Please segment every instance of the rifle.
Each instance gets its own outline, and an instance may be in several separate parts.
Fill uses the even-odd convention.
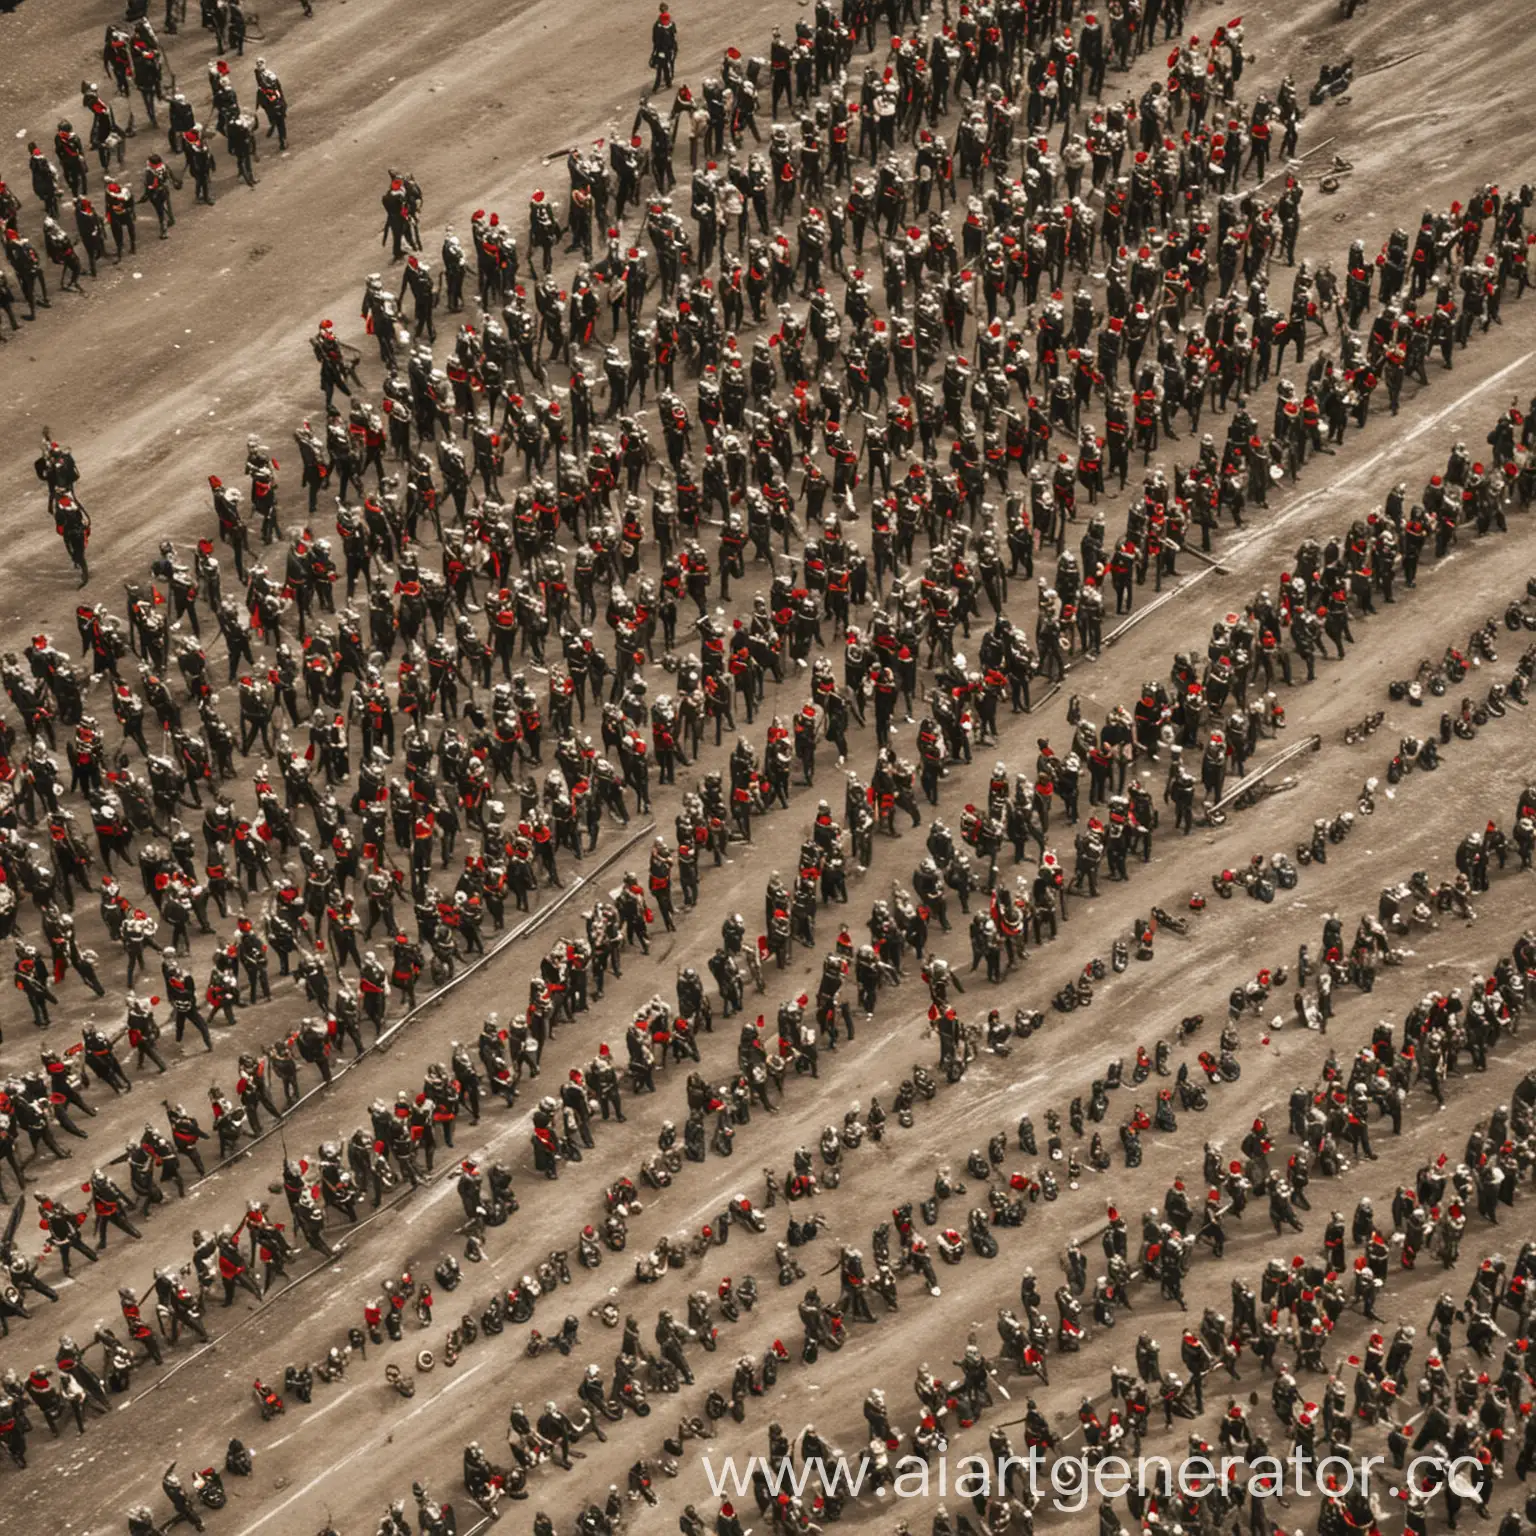
[[[1027,1415],[1015,1420],[1005,1421],[997,1426],[1000,1430],[1025,1424],[1029,1421],[1029,1416]]]

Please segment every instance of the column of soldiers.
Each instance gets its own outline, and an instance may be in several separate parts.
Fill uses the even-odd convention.
[[[148,17],[140,16],[130,27],[108,26],[101,61],[113,84],[105,93],[97,82],[81,82],[81,108],[90,126],[83,133],[69,117],[58,122],[50,154],[45,146],[29,141],[27,168],[32,192],[42,209],[41,252],[21,230],[22,202],[16,191],[0,179],[0,222],[10,274],[0,268],[0,309],[12,332],[18,329],[17,294],[27,307],[25,319],[36,320],[38,308],[50,308],[48,271],[56,267],[57,292],[84,292],[82,276],[95,277],[111,246],[114,262],[137,253],[138,208],[148,207],[164,240],[176,223],[172,196],[191,180],[195,202],[212,204],[216,136],[220,136],[240,178],[255,187],[253,164],[259,153],[261,114],[281,153],[287,149],[288,101],[279,75],[264,57],[255,61],[255,110],[242,109],[229,63],[221,56],[207,66],[210,102],[203,119],[169,73],[160,39]],[[125,125],[116,103],[136,92],[141,98],[151,130],[167,132],[166,150],[147,152],[140,172],[127,171],[128,141],[136,135],[131,112]],[[92,176],[100,176],[100,192],[93,195]],[[174,169],[178,156],[184,164],[183,176]],[[67,212],[74,232],[62,222]]]

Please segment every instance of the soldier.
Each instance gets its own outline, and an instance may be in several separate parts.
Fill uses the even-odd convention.
[[[89,1183],[84,1187],[90,1192],[96,1221],[97,1252],[105,1251],[108,1229],[114,1226],[125,1232],[132,1239],[139,1240],[142,1235],[125,1214],[126,1197],[117,1185],[98,1167],[92,1173]]]
[[[52,1120],[56,1119],[75,1136],[84,1139],[84,1135],[69,1119],[67,1112],[60,1118],[61,1106],[52,1101],[52,1096],[34,1098],[28,1093],[17,1093],[11,1099],[10,1106],[15,1125],[28,1136],[34,1159],[39,1155],[39,1146],[45,1146],[56,1159],[62,1160],[71,1155],[60,1148],[52,1130]],[[23,1182],[15,1163],[13,1142],[10,1158],[19,1183]]]
[[[254,188],[259,180],[254,176],[253,162],[257,155],[256,120],[251,114],[237,112],[229,120],[226,126],[226,144],[236,163],[238,174],[247,185]]]
[[[29,308],[28,319],[35,320],[37,304],[40,300],[43,308],[51,308],[42,260],[35,248],[12,227],[5,231],[6,254],[21,285],[23,298]]]
[[[191,1296],[174,1269],[168,1268],[156,1271],[155,1280],[157,1311],[162,1319],[162,1324],[168,1321],[170,1342],[174,1345],[179,1341],[181,1327],[185,1325],[203,1342],[207,1343],[207,1333],[202,1321],[200,1303]]]
[[[225,12],[227,35],[227,43],[220,51],[233,53],[239,57],[243,57],[244,44],[247,38],[248,22],[243,7],[242,0],[226,0]],[[306,15],[312,13],[306,6]]]
[[[672,855],[664,838],[656,838],[649,857],[649,884],[650,894],[662,916],[667,932],[675,932],[672,886]]]
[[[353,368],[345,357],[330,320],[326,319],[321,322],[317,335],[311,339],[311,347],[321,368],[321,384],[328,413],[332,410],[334,391],[339,389],[350,398],[351,392],[347,379]],[[345,495],[344,483],[340,494]]]
[[[464,282],[467,271],[467,263],[461,243],[451,225],[445,231],[441,252],[442,268],[441,282],[443,287],[446,307],[450,313],[462,312]]]
[[[63,1418],[66,1406],[65,1401],[52,1380],[50,1368],[40,1364],[29,1373],[26,1383],[26,1392],[44,1419],[53,1435],[57,1438],[59,1421]],[[77,1416],[78,1431],[84,1434],[83,1412]]]
[[[536,189],[530,198],[529,209],[529,233],[530,251],[542,251],[543,270],[546,275],[551,272],[553,254],[560,240],[561,228],[552,204],[542,189]]]
[[[175,220],[171,204],[171,185],[181,186],[160,154],[153,154],[148,158],[143,174],[143,187],[139,202],[148,204],[154,209],[159,227],[160,238],[167,239]]]
[[[75,213],[77,232],[89,263],[90,274],[94,279],[98,274],[98,261],[106,256],[106,230],[102,219],[88,198],[82,197],[75,202]],[[13,330],[15,325],[13,316]]]
[[[404,245],[409,242],[414,249],[419,249],[419,242],[414,236],[410,198],[404,180],[391,169],[389,186],[381,200],[386,216],[384,240],[392,241],[392,260],[398,261],[404,259]]]
[[[176,90],[171,95],[168,114],[168,147],[173,154],[182,151],[184,136],[188,131],[198,127],[195,111],[183,92]],[[122,150],[120,142],[118,148],[121,163]],[[104,160],[103,171],[108,168]]]
[[[265,1267],[262,1288],[263,1295],[270,1290],[274,1280],[287,1278],[286,1266],[294,1251],[283,1233],[283,1224],[275,1222],[268,1216],[264,1204],[253,1201],[249,1205],[243,1225],[251,1237],[253,1258],[260,1257]]]
[[[92,114],[89,136],[90,148],[96,152],[103,175],[108,172],[114,153],[120,167],[124,163],[126,134],[117,121],[112,106],[102,99],[94,87],[85,87],[82,92],[82,101]]]
[[[82,1360],[80,1349],[71,1336],[64,1335],[60,1337],[56,1360],[56,1365],[60,1373],[61,1384],[67,1379],[72,1381],[93,1407],[102,1414],[111,1410],[100,1377]]]
[[[60,191],[58,170],[36,143],[32,142],[28,144],[29,168],[33,190],[43,205],[45,213],[49,218],[56,218],[59,211]]]
[[[60,290],[82,292],[81,277],[83,268],[73,242],[66,232],[52,217],[44,219],[44,242],[48,259],[61,268]]]
[[[130,990],[125,995],[126,1020],[124,1028],[131,1048],[137,1051],[137,1066],[142,1070],[147,1060],[155,1064],[162,1075],[168,1068],[156,1048],[161,1029],[154,1017],[152,1004],[159,999],[145,999]]]
[[[676,25],[663,0],[657,17],[652,27],[650,63],[655,72],[652,91],[659,91],[673,83],[678,44]]]
[[[267,138],[277,134],[280,152],[286,152],[286,125],[287,107],[286,98],[279,78],[262,57],[256,60],[255,75],[258,107],[268,118]]]
[[[194,122],[181,136],[181,147],[188,175],[194,180],[195,201],[211,206],[214,200],[210,185],[211,176],[216,168],[216,161],[211,147],[203,137],[202,125]]]
[[[250,1053],[242,1053],[239,1058],[239,1075],[236,1082],[237,1095],[240,1099],[253,1133],[260,1135],[262,1131],[259,1109],[265,1108],[275,1120],[283,1117],[272,1097],[266,1081],[266,1061]]]
[[[396,303],[403,304],[407,292],[411,294],[415,316],[414,336],[420,338],[424,332],[429,340],[436,341],[436,332],[432,317],[436,302],[436,284],[429,264],[413,253],[406,258],[406,265]]]
[[[50,984],[46,965],[35,947],[15,940],[16,957],[14,971],[15,987],[23,993],[31,1010],[33,1023],[42,1030],[50,1026],[49,1004],[58,1000]]]
[[[207,1238],[199,1233],[194,1233],[194,1242],[199,1249],[209,1251],[216,1257],[218,1274],[224,1288],[224,1307],[232,1306],[237,1287],[245,1289],[259,1301],[262,1296],[250,1274],[238,1243],[238,1229],[232,1229],[227,1225],[222,1227],[215,1238]]]
[[[39,1225],[48,1235],[48,1248],[59,1255],[65,1278],[70,1276],[70,1256],[73,1251],[81,1252],[91,1264],[97,1262],[97,1256],[84,1242],[80,1230],[87,1218],[85,1212],[72,1212],[42,1195],[34,1196],[41,1215]]]
[[[96,1118],[97,1111],[85,1102],[73,1078],[74,1069],[56,1051],[45,1049],[39,1053],[49,1089],[48,1098],[56,1118],[65,1113],[67,1106],[78,1110],[89,1118]]]
[[[212,1050],[208,1026],[200,1010],[196,982],[191,972],[181,963],[174,949],[162,950],[162,974],[172,1011],[176,1041],[182,1043],[187,1025],[191,1026],[204,1039],[205,1051]]]
[[[114,239],[115,261],[120,264],[122,259],[124,239],[128,241],[130,254],[136,254],[136,207],[131,193],[115,180],[108,180],[105,187],[108,224]]]
[[[158,1366],[164,1363],[159,1341],[155,1332],[143,1319],[139,1302],[134,1291],[127,1287],[119,1287],[120,1306],[130,1340],[143,1346],[149,1359]]]
[[[76,199],[87,191],[87,171],[85,159],[85,146],[79,134],[74,130],[70,121],[66,119],[59,122],[54,141],[55,151],[71,196]]]

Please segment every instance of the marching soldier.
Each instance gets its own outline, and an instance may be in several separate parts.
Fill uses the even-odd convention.
[[[82,197],[75,202],[75,218],[77,232],[89,263],[90,274],[94,279],[98,274],[98,262],[106,256],[106,226],[88,198]]]
[[[650,62],[655,72],[652,92],[658,92],[672,85],[678,48],[678,39],[676,25],[664,0],[652,27]]]
[[[168,239],[170,228],[174,227],[175,218],[171,203],[171,185],[181,186],[159,153],[148,157],[143,173],[143,187],[139,201],[152,207],[156,215],[161,239]]]

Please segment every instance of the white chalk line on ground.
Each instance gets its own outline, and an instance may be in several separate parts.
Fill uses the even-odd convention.
[[[314,1423],[340,1405],[360,1389],[360,1383],[350,1387],[323,1407],[310,1414],[303,1423],[277,1439],[264,1449],[268,1452],[273,1451],[305,1431]]]
[[[1344,489],[1368,473],[1384,460],[1435,428],[1477,396],[1529,364],[1536,353],[1529,351],[1469,388],[1459,396],[1428,416],[1397,439],[1323,485],[1292,502],[1279,516],[1255,527],[1252,533],[1223,551],[1223,559],[1260,543],[1289,523],[1317,501]]]
[[[1536,352],[1528,352],[1459,395],[1397,439],[1323,485],[1294,500],[1277,516],[1265,523],[1254,527],[1241,538],[1224,546],[1220,553],[1220,565],[1205,565],[1182,580],[1171,595],[1184,595],[1214,573],[1235,574],[1233,559],[1248,550],[1258,548],[1315,504],[1347,488],[1389,458],[1463,408],[1468,402],[1525,366],[1536,356]]]

